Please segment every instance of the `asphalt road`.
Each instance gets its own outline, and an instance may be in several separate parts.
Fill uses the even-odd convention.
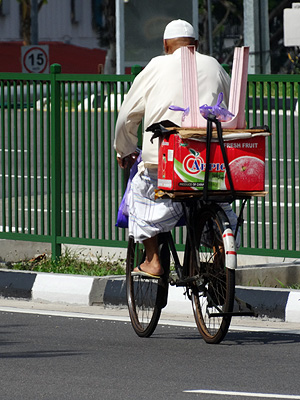
[[[153,336],[148,339],[137,338],[126,317],[109,316],[115,311],[93,307],[93,314],[71,313],[67,307],[61,315],[48,310],[45,315],[32,310],[32,303],[16,309],[20,302],[16,301],[8,303],[15,308],[8,308],[6,301],[0,300],[0,314],[1,318],[0,337],[1,398],[18,400],[37,399],[63,399],[67,400],[102,399],[124,400],[141,399],[165,399],[180,400],[204,399],[291,398],[300,399],[300,384],[298,376],[300,349],[300,335],[286,330],[271,331],[267,322],[258,332],[251,328],[238,331],[230,331],[221,345],[208,345],[201,338],[197,330],[188,323],[180,326],[165,324],[159,325]]]

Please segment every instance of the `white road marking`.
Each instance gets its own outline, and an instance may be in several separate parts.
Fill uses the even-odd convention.
[[[19,313],[30,314],[42,315],[51,316],[55,316],[71,318],[97,319],[106,320],[114,320],[127,322],[131,320],[126,316],[115,316],[95,314],[91,314],[78,312],[74,312],[56,311],[50,310],[30,309],[26,309],[14,307],[7,307],[3,306],[5,307],[0,307],[0,311],[3,312]]]
[[[63,311],[47,309],[30,308],[26,308],[6,306],[0,306],[0,312],[32,314],[38,315],[53,316],[69,318],[94,319],[97,320],[110,320],[122,322],[131,322],[126,310],[125,315],[112,314],[101,314],[101,307],[99,310],[99,314],[94,313],[96,309],[93,309],[93,313],[86,313],[78,311]],[[234,331],[247,332],[267,332],[277,334],[275,333],[300,335],[300,329],[290,326],[284,327],[282,323],[279,327],[269,327],[267,321],[265,326],[243,325],[236,325],[232,324],[230,327],[230,332]],[[164,319],[160,319],[159,324],[161,326],[177,326],[197,329],[196,325],[194,321],[187,321],[172,319],[172,316],[168,316]],[[30,307],[30,301],[27,306]]]
[[[283,399],[300,399],[300,395],[295,395],[273,394],[264,393],[242,392],[229,391],[207,390],[185,390],[184,393],[207,394],[221,395],[234,396],[252,397],[261,398]]]
[[[54,310],[32,309],[14,307],[6,306],[0,306],[0,312],[20,313],[50,316],[54,316],[70,318],[92,319],[105,320],[113,320],[123,322],[130,322],[130,319],[128,315],[124,316],[118,315],[107,315],[100,314],[102,310],[99,310],[99,314],[92,314],[79,312],[61,311]],[[159,325],[177,326],[181,326],[193,328],[196,328],[195,322],[168,320],[161,319],[159,322]]]

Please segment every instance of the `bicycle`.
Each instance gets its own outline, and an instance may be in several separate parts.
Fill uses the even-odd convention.
[[[177,193],[176,200],[181,202],[183,207],[187,233],[183,264],[181,265],[175,246],[171,232],[159,234],[159,254],[164,273],[159,279],[132,274],[133,269],[142,263],[145,259],[145,252],[142,244],[134,243],[133,237],[129,237],[126,265],[126,284],[129,313],[132,325],[138,336],[143,337],[149,337],[154,331],[158,323],[162,309],[167,305],[168,289],[168,284],[185,287],[185,292],[192,303],[193,313],[198,330],[207,343],[220,343],[227,333],[233,316],[255,315],[248,304],[249,311],[234,311],[235,289],[235,270],[237,263],[237,256],[235,240],[238,230],[242,223],[242,213],[246,202],[251,196],[246,193],[234,193],[231,177],[231,191],[224,196],[218,193],[210,194],[207,189],[208,174],[207,170],[203,192],[195,194],[187,193]],[[230,200],[231,202],[236,199],[243,199],[236,231],[232,231],[227,215],[217,203]],[[173,259],[176,276],[170,275],[170,254]],[[224,151],[223,155],[226,167],[230,173]],[[208,136],[207,145],[209,146],[211,138]],[[209,150],[206,162],[209,163]],[[221,135],[218,141],[222,142]]]
[[[185,287],[187,296],[192,302],[192,306],[197,328],[207,343],[218,343],[222,341],[228,331],[233,313],[235,293],[235,277],[236,253],[234,235],[231,229],[227,216],[221,207],[214,203],[207,203],[197,200],[182,200],[187,226],[187,238],[183,262],[181,266],[171,232],[159,234],[159,254],[164,271],[164,275],[158,279],[132,274],[133,269],[142,263],[146,256],[141,244],[135,243],[131,236],[129,240],[126,267],[126,281],[129,312],[133,328],[140,337],[149,337],[154,331],[160,318],[161,310],[167,305],[168,284]],[[177,277],[170,276],[170,253],[174,262],[174,267]]]

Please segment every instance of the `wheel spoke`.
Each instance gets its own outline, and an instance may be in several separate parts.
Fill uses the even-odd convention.
[[[145,260],[145,256],[143,246],[138,243],[134,243],[133,238],[130,237],[128,247],[126,269],[126,279],[127,297],[129,312],[133,328],[138,335],[142,337],[147,337],[151,335],[155,329],[159,320],[164,301],[162,299],[166,298],[167,294],[167,285],[163,285],[160,281],[164,278],[156,279],[148,278],[144,276],[132,275],[132,271]]]
[[[198,256],[191,257],[190,274],[198,275],[199,279],[192,289],[192,297],[194,316],[199,330],[205,340],[209,343],[218,343],[224,338],[230,324],[230,316],[224,314],[232,311],[233,307],[234,293],[234,271],[227,269],[225,263],[225,252],[223,240],[223,231],[229,226],[225,213],[219,208],[210,207],[200,211],[199,219],[201,224],[198,227]],[[195,262],[198,258],[200,262],[199,265]],[[220,316],[215,315],[220,313]]]

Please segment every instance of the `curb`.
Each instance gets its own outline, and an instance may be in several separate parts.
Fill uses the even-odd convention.
[[[89,306],[97,305],[127,307],[126,294],[126,284],[124,276],[90,277],[91,276],[59,274],[53,274],[38,272],[9,271],[0,269],[0,296],[7,298],[14,298],[38,301],[73,304]],[[250,287],[236,286],[236,296],[244,302],[250,304],[257,314],[262,317],[275,318],[288,322],[300,322],[300,290],[256,287]],[[190,301],[184,295],[184,289],[171,286],[169,288],[168,304],[165,309],[169,314],[191,314],[191,309]]]

